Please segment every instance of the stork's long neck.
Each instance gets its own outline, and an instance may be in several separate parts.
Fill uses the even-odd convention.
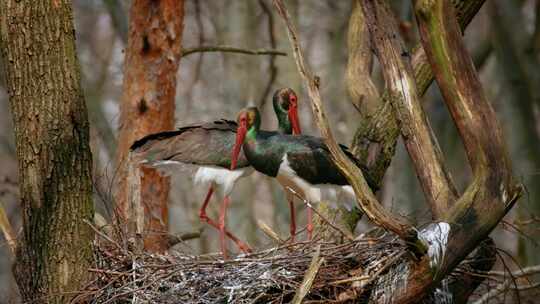
[[[282,153],[279,148],[270,143],[268,137],[276,135],[276,132],[271,132],[261,131],[257,128],[252,127],[247,131],[243,146],[243,150],[251,166],[260,172],[269,176],[274,177],[277,175],[282,158]]]
[[[288,111],[281,106],[280,100],[278,95],[274,95],[272,102],[273,102],[273,106],[278,122],[278,130],[280,133],[287,134],[292,134],[293,132],[292,123],[291,123],[288,115]]]
[[[281,111],[283,110],[276,109],[276,114],[278,121],[278,129],[280,133],[287,134],[292,134],[293,132],[292,125],[289,119],[288,114],[286,111]]]

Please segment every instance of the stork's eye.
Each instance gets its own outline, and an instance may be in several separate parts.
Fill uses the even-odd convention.
[[[290,94],[289,97],[290,102],[294,105],[297,103],[297,98],[295,94]]]

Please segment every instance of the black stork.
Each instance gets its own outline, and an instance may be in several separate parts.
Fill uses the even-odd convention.
[[[321,138],[304,135],[292,136],[276,132],[260,130],[261,119],[258,109],[253,106],[240,111],[237,118],[238,128],[236,134],[236,142],[232,154],[231,170],[235,168],[240,157],[246,157],[253,168],[266,175],[275,178],[283,185],[289,187],[308,202],[316,203],[321,201],[323,190],[332,190],[340,193],[344,192],[354,198],[354,192],[347,180],[341,173],[331,158],[330,152]],[[341,145],[342,149],[351,160],[361,168],[368,184],[373,190],[377,190],[377,185],[369,175],[367,170],[348,150],[346,146]]]
[[[142,157],[147,165],[157,166],[170,164],[195,165],[194,176],[195,183],[211,184],[199,213],[200,219],[220,230],[220,237],[221,249],[225,257],[227,256],[226,250],[225,235],[234,241],[242,252],[251,251],[248,245],[243,242],[225,228],[225,211],[230,202],[229,197],[238,179],[249,175],[254,171],[244,155],[240,153],[238,154],[235,169],[231,170],[231,156],[230,152],[234,145],[235,141],[237,126],[236,122],[222,119],[214,122],[185,126],[173,131],[166,131],[148,135],[134,142],[131,147],[131,151]],[[276,91],[273,97],[273,105],[278,121],[279,132],[287,134],[301,134],[298,116],[298,101],[296,93],[291,88],[284,88]],[[206,209],[217,185],[222,189],[224,196],[218,223],[207,216]],[[289,202],[291,210],[291,234],[295,233],[295,222],[292,198]]]

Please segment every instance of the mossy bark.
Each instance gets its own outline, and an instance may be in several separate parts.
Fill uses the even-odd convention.
[[[366,116],[363,114],[354,136],[352,144],[353,152],[367,165],[373,178],[380,183],[389,166],[394,155],[397,139],[400,133],[399,127],[390,104],[391,100],[388,97],[388,92],[384,92],[378,102],[370,101],[370,115]],[[428,61],[425,53],[422,47],[418,46],[413,49],[411,57],[411,63],[413,67],[415,80],[419,95],[423,95],[434,80],[434,75]],[[463,32],[472,19],[483,5],[486,0],[454,0],[452,2],[455,8],[458,22]],[[348,89],[361,81],[361,77],[355,78],[349,74],[348,85]],[[361,68],[348,67],[349,71],[359,70]],[[360,49],[364,49],[357,46],[349,46],[349,48]],[[357,26],[351,26],[351,28],[362,29],[364,27]],[[357,18],[357,22],[363,22],[363,19]],[[356,43],[360,43],[363,41],[357,38]],[[355,64],[355,61],[349,61],[349,64]]]
[[[23,222],[23,233],[19,240],[14,269],[14,273],[24,302],[41,303],[66,303],[74,296],[73,292],[81,289],[89,277],[88,269],[92,262],[92,249],[93,231],[85,221],[92,222],[93,214],[91,173],[92,159],[89,144],[89,130],[86,106],[80,84],[80,70],[76,54],[72,7],[71,2],[62,0],[22,1],[4,0],[0,4],[1,27],[1,47],[11,110],[13,117],[19,169],[20,192]]]

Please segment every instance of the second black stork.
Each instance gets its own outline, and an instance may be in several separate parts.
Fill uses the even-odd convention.
[[[271,131],[260,130],[261,118],[258,110],[254,107],[250,107],[239,112],[237,119],[238,127],[235,146],[233,150],[231,169],[235,168],[242,149],[250,165],[258,171],[268,176],[276,178],[281,184],[291,188],[306,201],[314,203],[321,202],[323,191],[328,189],[333,191],[344,192],[354,197],[354,191],[331,158],[330,152],[321,138],[304,135],[292,136]],[[365,178],[371,188],[375,191],[377,187],[376,183],[371,179],[367,171],[349,151],[346,146],[341,146],[343,150],[350,159],[362,169]]]

